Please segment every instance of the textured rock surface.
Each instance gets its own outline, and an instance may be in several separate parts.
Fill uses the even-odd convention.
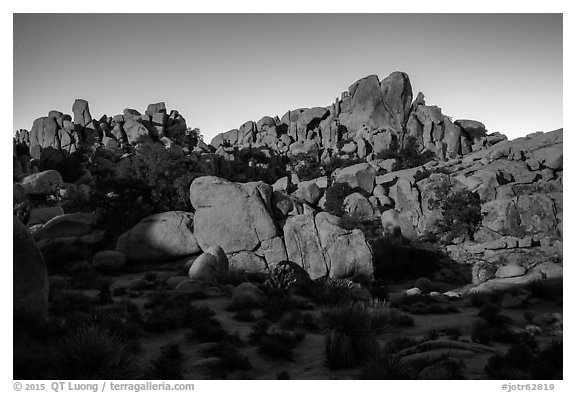
[[[13,217],[13,311],[15,319],[29,320],[40,322],[46,319],[48,308],[48,294],[49,290],[47,273],[44,259],[40,251],[36,245],[31,235],[21,222],[15,217]]]
[[[193,263],[188,272],[188,275],[191,279],[203,281],[209,283],[217,284],[223,281],[226,277],[229,267],[229,262],[222,248],[218,246],[212,246],[204,253],[197,258]]]
[[[320,212],[315,217],[311,214],[305,214],[289,217],[284,226],[284,238],[288,255],[288,260],[296,263],[309,273],[310,277],[314,279],[327,275],[336,278],[343,278],[357,276],[372,277],[372,255],[363,233],[359,230],[349,230],[339,227],[340,218],[325,212]]]
[[[150,216],[142,220],[131,229],[123,234],[117,241],[116,250],[126,255],[129,262],[159,262],[195,254],[201,251],[193,231],[194,227],[194,214],[185,212],[173,211]]]
[[[286,259],[286,252],[271,212],[271,205],[272,187],[264,183],[259,182],[242,184],[211,176],[204,176],[194,180],[190,187],[190,200],[196,211],[194,218],[195,233],[200,247],[204,250],[213,245],[220,246],[228,254],[242,253],[242,266],[247,262],[245,253],[251,253],[262,256],[269,267]],[[239,256],[231,256],[231,266],[234,260],[238,260]],[[258,260],[254,256],[248,259]],[[253,270],[261,270],[259,266]]]

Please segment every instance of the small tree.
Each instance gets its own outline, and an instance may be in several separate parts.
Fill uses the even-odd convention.
[[[149,141],[141,144],[133,162],[133,168],[139,179],[150,188],[152,201],[160,207],[160,210],[190,210],[191,208],[188,198],[188,189],[193,179],[200,174],[196,164],[188,157],[167,149],[161,144]]]
[[[440,224],[442,230],[450,233],[449,240],[462,235],[467,235],[471,241],[475,233],[478,229],[482,220],[481,209],[481,201],[479,196],[475,193],[466,190],[462,190],[446,198],[442,204],[443,218]]]

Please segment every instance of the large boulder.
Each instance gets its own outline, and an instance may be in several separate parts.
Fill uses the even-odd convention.
[[[363,233],[359,230],[349,230],[339,227],[340,218],[325,212],[321,212],[314,217],[311,213],[288,217],[284,226],[284,237],[289,261],[296,263],[309,273],[311,279],[315,279],[325,276],[336,278],[344,278],[356,276],[371,277],[373,272],[372,267],[372,255]]]
[[[31,235],[21,222],[15,217],[13,217],[13,314],[15,320],[35,321],[40,322],[46,319],[48,307],[48,295],[49,287],[46,266],[42,254],[36,245]]]
[[[368,163],[359,163],[339,170],[335,175],[334,183],[347,183],[352,188],[358,187],[370,194],[372,193],[374,187],[375,177],[375,169]]]
[[[35,208],[30,211],[30,216],[28,221],[28,225],[30,226],[38,224],[44,224],[53,218],[65,214],[61,206],[52,206],[50,207]]]
[[[150,216],[143,219],[131,229],[119,237],[116,246],[116,250],[125,254],[130,262],[162,262],[195,254],[201,251],[194,233],[194,214],[180,211],[171,211]]]
[[[286,259],[286,251],[272,215],[271,203],[272,187],[262,182],[243,183],[237,183],[213,176],[205,176],[194,179],[190,187],[190,200],[196,211],[194,218],[195,233],[199,246],[204,250],[215,245],[222,247],[230,260],[231,267],[241,266],[247,270],[253,270],[245,264],[251,261],[255,263],[254,270],[261,270],[263,260],[268,268]]]
[[[356,192],[349,195],[344,199],[343,204],[344,211],[354,218],[362,221],[366,221],[370,220],[374,218],[376,214],[374,207],[366,197],[360,193]]]
[[[42,150],[47,148],[60,149],[61,145],[58,133],[59,129],[58,125],[55,119],[51,117],[42,117],[35,120],[29,134],[30,152],[31,157],[35,159],[40,159]]]
[[[393,124],[392,116],[386,110],[382,95],[380,83],[376,75],[370,75],[356,82],[349,87],[347,95],[343,101],[342,112],[339,117],[340,123],[349,130],[355,131],[364,127],[374,129]]]
[[[290,216],[286,221],[283,228],[288,260],[297,264],[307,271],[311,279],[314,279],[325,276],[329,271],[327,266],[315,223],[313,214],[302,214],[300,215]]]
[[[372,254],[363,232],[358,229],[349,230],[340,227],[340,218],[327,212],[321,212],[316,215],[315,220],[321,246],[325,252],[325,256],[326,264],[329,270],[329,276],[335,278],[342,278],[358,276],[370,278],[373,273],[372,258]]]
[[[76,99],[73,105],[72,109],[74,116],[74,124],[79,125],[84,127],[92,122],[92,118],[89,110],[89,106],[87,101],[82,99]]]
[[[34,232],[33,236],[36,241],[49,239],[64,238],[79,237],[90,234],[94,229],[96,218],[92,213],[86,213],[79,212],[75,213],[64,214],[53,218],[46,222],[42,228]]]
[[[235,288],[232,293],[231,299],[232,307],[236,309],[242,309],[259,307],[263,306],[266,299],[266,295],[262,291],[252,284],[247,282],[244,282]]]
[[[217,284],[222,282],[226,277],[229,267],[229,262],[222,248],[218,246],[212,246],[204,253],[197,258],[192,264],[188,272],[189,277],[194,280],[200,280],[209,283]]]
[[[322,196],[322,192],[314,180],[308,181],[303,181],[298,184],[298,188],[294,195],[301,200],[307,203],[312,205],[316,205]]]
[[[411,107],[413,95],[410,80],[407,74],[403,72],[394,72],[381,82],[381,91],[385,106],[391,113],[396,129],[402,130],[408,119]]]
[[[63,187],[64,183],[62,178],[59,172],[55,170],[49,170],[33,174],[24,178],[21,182],[25,192],[28,194],[39,195],[52,195],[59,188]]]

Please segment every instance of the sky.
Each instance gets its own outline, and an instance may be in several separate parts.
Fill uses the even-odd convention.
[[[329,105],[356,80],[374,73],[382,79],[396,70],[409,73],[414,92],[424,92],[427,105],[436,105],[454,119],[473,119],[482,121],[490,132],[498,131],[513,139],[537,131],[548,131],[562,127],[563,60],[562,45],[562,14],[13,14],[13,129],[30,129],[34,120],[54,109],[71,114],[73,101],[78,97],[88,100],[93,118],[122,113],[124,108],[134,108],[143,113],[149,103],[164,101],[168,109],[176,109],[185,117],[189,127],[198,127],[208,141],[216,135],[267,115],[280,117],[290,109]]]

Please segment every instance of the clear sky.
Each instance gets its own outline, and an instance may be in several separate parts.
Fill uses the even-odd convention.
[[[144,112],[148,103],[164,101],[169,109],[179,109],[190,127],[199,127],[208,141],[217,134],[239,126],[247,120],[258,120],[265,115],[282,115],[291,108],[330,105],[352,82],[374,73],[382,79],[394,71],[406,71],[410,76],[415,94],[422,90],[429,105],[437,105],[455,119],[468,118],[482,121],[491,132],[499,131],[513,138],[537,131],[547,131],[562,127],[562,14],[135,14],[15,14],[13,44],[14,129],[30,129],[34,119],[46,115],[52,109],[70,113],[75,98],[88,99],[93,117],[118,114],[128,107]]]

